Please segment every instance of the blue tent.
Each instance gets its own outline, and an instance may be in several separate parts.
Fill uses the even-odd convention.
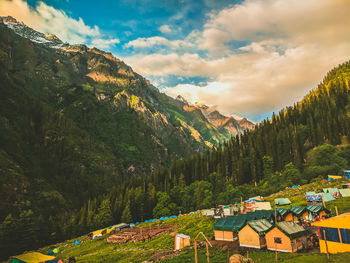
[[[78,241],[76,241],[72,244],[75,245],[82,243],[81,242],[77,240]]]
[[[298,186],[296,185],[294,185],[290,188],[298,188]]]
[[[131,222],[130,227],[135,227],[135,225],[136,224],[132,223]]]

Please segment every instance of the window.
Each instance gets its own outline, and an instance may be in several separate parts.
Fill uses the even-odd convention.
[[[279,237],[275,237],[274,240],[275,243],[278,244],[282,244],[282,239]]]
[[[340,229],[341,236],[342,240],[343,243],[350,244],[350,229]]]
[[[325,230],[326,238],[327,241],[340,242],[339,238],[338,229],[336,228],[330,228],[320,227],[321,240],[324,240],[323,230]]]

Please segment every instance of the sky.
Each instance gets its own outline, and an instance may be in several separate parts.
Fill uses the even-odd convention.
[[[312,89],[316,88],[328,71],[339,64],[350,59],[350,0],[162,0],[117,0],[113,1],[101,0],[50,0],[46,1],[28,0],[0,0],[0,15],[10,15],[41,32],[56,34],[61,40],[74,44],[81,43],[108,51],[128,64],[137,72],[147,78],[162,92],[174,97],[180,94],[192,103],[198,102],[216,106],[223,114],[245,117],[257,122],[286,106],[292,105],[301,99]]]

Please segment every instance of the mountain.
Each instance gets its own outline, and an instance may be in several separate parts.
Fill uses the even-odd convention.
[[[159,167],[168,165],[173,159],[186,157],[207,150],[224,142],[229,138],[226,134],[221,134],[205,117],[198,109],[192,111],[186,110],[184,103],[176,100],[160,92],[146,79],[132,70],[132,68],[110,53],[82,45],[71,45],[64,43],[55,36],[38,32],[10,17],[2,17],[0,21],[0,219],[0,245],[7,254],[34,248],[43,243],[61,239],[73,233],[57,225],[66,225],[66,220],[90,200],[98,207],[100,198],[110,192],[114,187],[126,184],[128,178],[136,182],[144,175]],[[28,229],[19,236],[17,232],[23,229]],[[40,235],[35,234],[38,230],[40,225]]]
[[[200,109],[203,114],[211,124],[215,126],[220,132],[233,135],[233,136],[241,134],[246,130],[250,130],[254,128],[255,124],[245,118],[237,120],[234,117],[230,116],[229,117],[225,116],[218,111],[216,106],[212,106],[210,107],[206,105],[202,104],[196,104],[195,106],[199,109]]]
[[[217,146],[229,138],[229,134],[223,134],[207,120],[199,110],[191,111],[186,110],[183,102],[178,101],[160,92],[144,78],[135,72],[130,67],[110,53],[82,45],[71,45],[64,43],[52,34],[42,34],[32,29],[10,17],[3,17],[2,35],[7,35],[2,38],[2,52],[9,78],[16,78],[22,81],[23,88],[51,107],[55,111],[60,112],[75,123],[95,140],[103,143],[108,150],[117,158],[122,160],[124,169],[139,174],[143,173],[170,162],[173,158],[179,158]]]

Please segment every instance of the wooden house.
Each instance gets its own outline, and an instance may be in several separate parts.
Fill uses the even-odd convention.
[[[331,212],[322,206],[314,205],[310,205],[305,208],[309,211],[309,219],[310,221],[314,221],[318,215],[320,219],[321,218],[324,217],[330,214],[330,213]]]
[[[302,227],[297,224],[293,222],[288,222],[284,221],[282,222],[277,222],[275,226],[270,229],[265,235],[267,247],[268,250],[286,252],[295,252],[303,248],[303,240],[306,235],[306,231]]]
[[[216,223],[214,225],[214,234],[215,240],[222,241],[233,241],[235,240],[237,236],[237,232],[240,228],[244,226],[245,222],[245,220],[237,216],[227,216],[229,217],[217,219]]]
[[[261,219],[274,220],[274,211],[270,210],[261,210],[253,212],[249,212],[245,214],[240,214],[236,216],[229,216],[225,218],[221,218],[217,219],[214,225],[214,232],[215,240],[228,241],[233,241],[237,239],[237,235],[239,230],[240,230],[245,226],[246,222]]]
[[[186,246],[190,246],[190,236],[182,234],[177,233],[175,236],[175,250],[179,250],[185,247]]]
[[[265,247],[266,247],[265,233],[272,228],[272,224],[268,221],[265,219],[261,219],[259,220],[255,220],[247,222],[247,224],[240,230],[238,234],[239,240],[239,245],[242,247],[258,248],[259,249]]]
[[[294,222],[298,222],[299,221],[298,218],[305,220],[309,220],[309,210],[306,209],[306,207],[296,206],[291,206],[289,209],[291,213],[292,211],[293,216],[293,220]]]
[[[289,220],[285,220],[285,217],[290,213],[292,213],[288,210],[290,209],[278,208],[277,206],[276,210],[276,214],[278,222],[279,221],[287,221]]]
[[[312,225],[318,227],[318,232],[320,248],[320,253],[327,253],[327,249],[329,253],[337,253],[350,252],[350,213],[345,213],[338,216],[330,218],[325,220],[312,223]]]

